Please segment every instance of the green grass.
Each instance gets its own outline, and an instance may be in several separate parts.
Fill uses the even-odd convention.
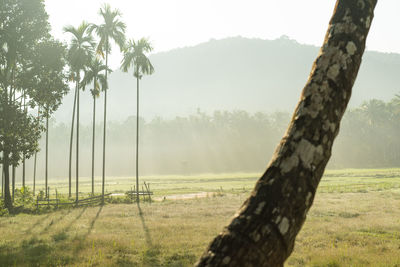
[[[156,197],[161,197],[173,194],[181,194],[203,192],[215,192],[220,190],[237,192],[246,191],[253,189],[255,183],[262,173],[237,173],[233,174],[210,174],[187,176],[178,175],[158,176],[146,176],[140,177],[140,187],[143,181],[149,184]],[[393,169],[357,169],[327,170],[319,186],[319,192],[355,192],[376,191],[385,190],[389,188],[400,188],[400,169],[391,168]],[[135,177],[108,177],[106,180],[106,192],[123,193],[133,188],[135,181]],[[51,194],[55,195],[55,188],[57,188],[58,193],[66,195],[68,192],[67,178],[60,180],[54,180],[50,179],[49,183]],[[84,194],[91,193],[91,180],[87,177],[81,177],[79,191]],[[101,193],[101,177],[95,177],[95,192]],[[38,181],[37,187],[37,191],[44,190],[44,181]],[[73,184],[72,192],[75,193],[75,185]]]
[[[169,200],[150,203],[134,204],[110,204],[103,207],[91,207],[75,209],[64,209],[49,213],[34,215],[21,214],[14,216],[0,217],[0,266],[190,266],[196,261],[212,238],[227,224],[234,213],[246,198],[258,175],[237,174],[233,175],[186,177],[173,176],[165,177],[146,177],[155,193],[159,196],[192,192],[214,192],[203,198],[173,201]],[[286,266],[400,266],[400,169],[379,169],[377,170],[341,170],[327,171],[305,224],[297,239],[293,254],[287,261]],[[112,188],[117,191],[129,179],[121,178]]]

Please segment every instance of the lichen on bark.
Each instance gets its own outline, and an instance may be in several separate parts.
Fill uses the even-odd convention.
[[[373,13],[377,0],[338,0],[319,54],[313,65],[309,78],[304,88],[288,129],[278,146],[265,172],[256,184],[250,196],[235,215],[231,222],[210,244],[196,265],[205,266],[282,266],[293,250],[295,239],[305,220],[314,198],[318,185],[331,154],[333,142],[339,131],[340,122],[349,101],[353,84],[356,78],[365,46],[366,39],[373,16]]]

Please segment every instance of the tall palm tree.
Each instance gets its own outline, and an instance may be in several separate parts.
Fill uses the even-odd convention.
[[[64,27],[64,32],[71,33],[73,37],[72,37],[68,53],[68,59],[71,70],[71,79],[76,82],[74,104],[72,120],[70,143],[69,168],[69,195],[71,198],[71,168],[72,152],[73,130],[75,111],[75,104],[76,106],[77,120],[76,139],[77,137],[76,144],[76,201],[78,201],[79,177],[79,99],[80,77],[80,73],[84,68],[85,66],[93,56],[93,51],[94,43],[93,39],[88,30],[89,24],[83,21],[78,28],[72,26],[68,26]]]
[[[99,95],[101,89],[104,91],[107,87],[107,83],[105,75],[100,73],[108,68],[98,59],[94,57],[87,66],[85,70],[85,75],[82,81],[83,88],[84,87],[93,81],[93,89],[91,89],[91,93],[93,98],[93,117],[92,140],[92,173],[91,171],[92,179],[92,195],[94,195],[94,167],[95,133],[96,107],[96,99]]]
[[[133,74],[136,78],[137,86],[137,99],[136,122],[136,187],[137,201],[139,201],[139,171],[138,167],[139,159],[138,155],[139,153],[139,81],[145,73],[149,75],[154,72],[154,68],[145,53],[151,52],[153,48],[148,40],[143,38],[135,42],[132,38],[128,43],[124,50],[124,54],[121,66],[121,69],[126,73],[133,64],[134,70]]]
[[[119,18],[121,15],[120,11],[116,9],[114,10],[111,9],[110,5],[106,4],[100,9],[99,13],[103,19],[103,24],[98,25],[92,24],[91,25],[89,30],[90,32],[94,31],[100,39],[99,43],[97,47],[97,53],[104,57],[105,55],[105,60],[106,66],[108,69],[108,55],[111,51],[111,47],[110,42],[112,40],[119,46],[121,51],[124,46],[125,40],[125,35],[126,24],[119,20]],[[105,175],[105,157],[106,135],[106,126],[107,104],[107,88],[105,88],[104,93],[104,115],[103,138],[102,177],[102,202],[104,203]],[[108,72],[106,69],[105,78],[107,82]]]

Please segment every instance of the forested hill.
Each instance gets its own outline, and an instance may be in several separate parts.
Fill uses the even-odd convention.
[[[282,38],[275,40],[249,39],[238,37],[219,40],[211,40],[193,47],[180,48],[166,52],[154,54],[150,58],[157,71],[151,76],[145,76],[141,82],[141,115],[147,119],[157,116],[167,117],[184,116],[192,114],[198,109],[210,113],[216,110],[233,110],[238,109],[254,112],[292,111],[298,99],[310,71],[312,64],[318,53],[318,47],[300,44],[287,38]],[[387,101],[400,91],[400,55],[374,52],[366,52],[354,89],[350,106],[359,106],[364,100],[375,98]],[[136,82],[131,74],[122,73],[119,69],[110,74],[109,108],[108,119],[124,121],[128,116],[133,115],[136,109]],[[66,97],[63,105],[56,114],[56,121],[69,122],[72,109],[72,93]],[[82,119],[84,123],[91,121],[91,108],[92,102],[87,91],[81,100]],[[98,104],[98,115],[102,114],[102,105]]]

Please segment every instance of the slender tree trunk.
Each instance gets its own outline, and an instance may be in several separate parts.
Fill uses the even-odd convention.
[[[12,200],[14,203],[15,191],[15,178],[16,168],[14,164],[12,167]]]
[[[11,211],[13,206],[12,203],[10,192],[10,188],[9,181],[10,181],[9,176],[9,152],[7,151],[3,151],[3,162],[4,182],[4,203],[6,208],[10,211]]]
[[[69,158],[69,198],[73,197],[72,196],[72,156],[73,140],[74,128],[75,116],[76,104],[77,96],[78,84],[76,84],[75,92],[74,96],[74,100],[72,117],[71,130],[70,139]]]
[[[23,189],[25,189],[25,177],[26,179],[25,174],[26,169],[25,166],[26,168],[25,161],[25,153],[23,153],[22,166],[22,175]],[[23,108],[26,113],[26,94],[24,89],[23,91]],[[14,192],[13,193],[14,195]]]
[[[35,152],[34,159],[34,164],[33,179],[33,194],[35,197],[36,181],[36,174],[37,158],[37,152]],[[40,112],[40,107],[38,107],[38,118],[39,120]]]
[[[1,185],[1,197],[4,198],[4,172],[3,168],[4,170],[4,166],[2,163],[2,170]]]
[[[34,159],[34,164],[33,179],[33,196],[35,196],[36,182],[36,172],[37,156],[37,152],[35,152]]]
[[[137,109],[136,114],[137,116],[136,121],[136,188],[137,198],[137,202],[139,202],[139,76],[138,67],[137,70]]]
[[[105,183],[105,163],[106,135],[106,121],[107,101],[107,87],[105,87],[104,94],[104,119],[103,132],[103,149],[102,168],[102,204],[104,204]],[[108,39],[106,41],[106,65],[105,78],[106,82],[108,81],[107,77],[108,77]]]
[[[80,97],[79,86],[80,76],[78,73],[77,92],[77,117],[76,136],[76,203],[78,203],[79,197],[79,129],[80,105]]]
[[[96,102],[96,97],[94,94],[93,99],[93,119],[92,136],[92,197],[94,194],[94,162],[95,144],[95,128]],[[94,89],[95,91],[96,83],[96,77],[94,80]]]
[[[231,222],[210,244],[196,266],[282,266],[293,250],[295,239],[305,220],[308,211],[312,205],[316,190],[330,156],[333,142],[338,133],[340,122],[350,98],[352,87],[357,75],[374,10],[377,0],[338,0],[322,47],[313,67],[287,131],[280,143],[266,171],[259,180],[250,196],[235,215]]]
[[[46,141],[45,148],[45,183],[46,199],[50,198],[49,197],[48,192],[48,141],[49,121],[48,107],[47,105],[46,118],[46,138],[45,143]]]

